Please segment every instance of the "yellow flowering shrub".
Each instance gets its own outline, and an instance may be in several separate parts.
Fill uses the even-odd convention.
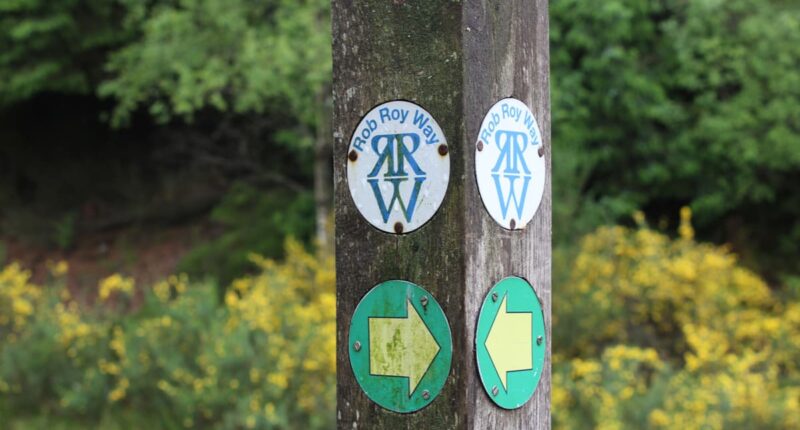
[[[0,272],[0,333],[4,333],[14,339],[15,332],[24,328],[29,318],[33,315],[35,307],[41,297],[41,290],[30,282],[31,272],[22,269],[18,264],[11,264]]]
[[[555,428],[639,429],[644,428],[719,429],[725,428],[792,429],[800,427],[800,299],[772,289],[754,273],[737,265],[737,259],[727,248],[694,242],[688,207],[682,209],[679,236],[674,239],[646,227],[642,216],[635,217],[640,228],[604,227],[585,237],[572,263],[568,278],[554,289],[553,317],[554,343],[553,407]]]
[[[113,295],[118,294],[129,297],[133,293],[135,282],[132,278],[126,277],[119,274],[114,274],[100,281],[98,292],[98,298],[102,301],[108,301]]]
[[[144,293],[144,304],[126,312],[113,305],[122,297],[133,297],[135,280],[116,274],[98,282],[97,297],[80,303],[65,293],[64,283],[57,280],[67,274],[64,266],[55,265],[51,271],[57,282],[44,287],[30,283],[30,274],[17,265],[9,265],[0,274],[0,420],[4,411],[36,414],[43,410],[85,421],[87,428],[95,428],[102,418],[129,410],[144,411],[165,428],[291,428],[302,423],[309,428],[329,427],[333,424],[335,403],[335,287],[333,261],[312,256],[298,243],[289,241],[285,261],[277,262],[253,256],[258,272],[235,281],[220,300],[219,290],[210,283],[191,283],[185,275],[171,276]]]
[[[171,276],[146,291],[141,306],[117,308],[118,300],[133,297],[135,280],[116,274],[99,282],[96,298],[79,302],[65,291],[63,279],[68,269],[64,264],[52,264],[48,286],[32,284],[30,273],[14,263],[0,271],[0,412],[37,413],[44,410],[82,420],[92,429],[100,419],[121,411],[146,411],[166,428],[260,429],[333,426],[335,403],[335,285],[332,259],[311,256],[299,243],[288,242],[285,261],[278,262],[252,256],[257,272],[234,281],[222,294],[213,284],[192,282],[184,275]],[[552,385],[553,425],[561,429],[724,429],[800,429],[800,296],[770,287],[754,273],[738,265],[736,257],[727,248],[694,242],[689,209],[684,209],[675,239],[647,227],[642,214],[633,217],[640,228],[604,227],[585,237],[567,266],[565,279],[557,279],[553,301],[554,364]]]

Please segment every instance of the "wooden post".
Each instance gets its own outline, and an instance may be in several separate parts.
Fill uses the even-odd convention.
[[[548,1],[544,0],[379,0],[367,1],[333,0],[334,112],[333,118],[337,293],[337,422],[340,429],[371,428],[385,429],[506,428],[550,428],[550,361],[551,229]],[[364,114],[380,103],[397,99],[409,100],[427,109],[441,126],[449,144],[450,179],[445,199],[432,220],[415,232],[399,235],[382,232],[367,223],[354,205],[347,184],[347,158],[351,135]],[[351,317],[363,296],[375,285],[393,279],[407,280],[427,289],[441,305],[452,331],[453,353],[451,370],[441,394],[430,405],[416,412],[403,414],[388,411],[369,400],[358,384],[350,367],[348,337]],[[479,309],[490,288],[508,275],[529,279],[542,303],[547,334],[543,376],[531,400],[518,409],[506,410],[495,406],[481,385],[476,365],[475,332]],[[484,208],[475,178],[475,145],[481,124],[489,108],[504,97],[516,97],[533,111],[541,130],[546,164],[546,184],[539,210],[524,230],[501,229]]]

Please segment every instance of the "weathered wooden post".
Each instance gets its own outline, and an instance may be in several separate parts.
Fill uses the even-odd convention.
[[[547,0],[333,0],[334,112],[333,116],[337,292],[338,427],[343,429],[550,428],[550,375],[551,219],[548,7]]]

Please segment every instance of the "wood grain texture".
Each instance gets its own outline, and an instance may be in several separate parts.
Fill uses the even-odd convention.
[[[337,309],[337,427],[343,429],[549,428],[550,368],[550,227],[551,223],[548,19],[546,0],[463,1],[445,0],[333,0],[334,114],[334,182],[336,237]],[[427,109],[442,127],[450,147],[451,176],[444,202],[431,221],[415,232],[399,236],[383,233],[369,225],[354,206],[346,181],[347,151],[351,134],[363,115],[377,104],[394,99],[407,99]],[[413,414],[398,414],[382,409],[367,398],[356,382],[348,358],[350,318],[363,295],[380,282],[392,279],[409,280],[427,289],[443,307],[453,334],[453,366],[443,392],[427,407]],[[499,409],[486,397],[475,368],[474,331],[480,305],[488,289],[501,279],[512,274],[530,280],[543,302],[548,333],[548,349],[543,377],[533,399],[515,412]],[[512,95],[530,105],[539,122],[546,148],[548,185],[538,212],[525,231],[509,232],[496,225],[482,206],[474,176],[474,144],[484,114],[494,102]]]
[[[373,428],[393,429],[410,428],[442,429],[464,427],[466,386],[462,378],[464,361],[456,358],[468,353],[461,337],[456,335],[464,325],[464,310],[463,185],[458,179],[465,174],[460,141],[463,134],[462,117],[461,5],[450,1],[361,1],[333,0],[334,101],[334,142],[337,297],[337,424],[342,429]],[[375,284],[392,279],[402,279],[418,284],[429,291],[441,305],[454,333],[454,360],[450,375],[441,394],[427,407],[413,414],[399,414],[382,409],[367,398],[356,382],[348,358],[348,338],[350,319],[358,302]],[[450,146],[451,178],[445,199],[433,219],[414,233],[399,236],[381,232],[369,225],[354,206],[347,184],[346,173],[347,154],[350,137],[362,116],[379,103],[394,99],[405,99],[418,104],[430,112],[441,126]]]
[[[465,169],[474,170],[474,147],[483,118],[490,107],[502,98],[511,97],[518,98],[531,108],[539,124],[545,147],[546,183],[541,204],[533,219],[523,231],[509,231],[498,226],[482,206],[476,181],[471,177],[465,182],[466,216],[465,246],[467,291],[465,296],[466,326],[462,332],[464,343],[474,349],[475,327],[479,310],[486,293],[495,283],[508,276],[519,276],[531,283],[542,302],[547,332],[547,346],[543,375],[532,399],[518,410],[508,411],[495,407],[482,388],[473,354],[465,363],[467,386],[467,409],[475,413],[469,413],[467,427],[478,429],[550,429],[551,311],[551,181],[548,2],[544,0],[524,0],[504,1],[470,0],[465,2],[463,22],[465,142],[473,147],[467,153]]]

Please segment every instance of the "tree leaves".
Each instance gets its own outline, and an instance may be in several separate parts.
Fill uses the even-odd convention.
[[[190,121],[196,112],[206,108],[239,113],[260,113],[270,109],[291,111],[304,123],[313,125],[315,96],[330,79],[330,47],[328,2],[279,0],[255,4],[242,0],[199,0],[195,1],[161,2],[141,15],[141,37],[112,55],[107,68],[113,77],[100,85],[99,94],[116,99],[112,120],[115,125],[123,125],[138,108],[145,107],[158,120],[165,122],[176,116]]]
[[[553,139],[559,146],[571,148],[588,172],[584,180],[574,185],[582,189],[584,206],[602,198],[607,202],[604,209],[617,219],[628,216],[632,207],[643,207],[655,218],[673,213],[680,205],[690,204],[696,212],[698,227],[709,236],[731,241],[730,232],[721,232],[721,222],[734,216],[743,218],[763,236],[781,236],[790,230],[785,223],[775,223],[775,218],[788,220],[800,217],[800,208],[781,200],[781,192],[800,172],[800,8],[785,2],[757,0],[703,0],[677,1],[613,0],[600,5],[572,0],[561,0],[552,2]],[[761,215],[768,207],[777,216],[769,221]],[[555,164],[556,179],[565,176]],[[773,250],[762,249],[768,256]],[[571,184],[569,177],[561,183]]]

